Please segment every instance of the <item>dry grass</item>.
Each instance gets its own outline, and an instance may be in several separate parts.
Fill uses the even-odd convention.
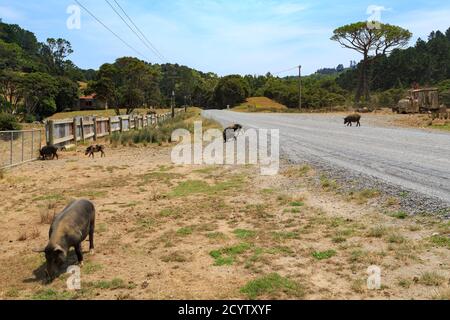
[[[435,233],[448,234],[448,224],[431,218],[424,220],[387,215],[382,207],[379,213],[372,203],[364,204],[375,192],[362,192],[363,201],[348,201],[348,196],[324,191],[333,189],[333,183],[328,180],[324,189],[315,183],[320,177],[308,166],[284,167],[281,175],[274,177],[261,177],[256,167],[183,167],[170,165],[170,146],[165,148],[155,146],[111,149],[107,158],[86,159],[75,152],[67,152],[60,161],[27,164],[8,173],[8,183],[14,183],[15,188],[4,188],[4,200],[0,204],[0,246],[4,249],[0,254],[0,297],[6,299],[252,299],[367,299],[371,298],[428,299],[445,297],[445,281],[450,275],[445,266],[449,264],[447,241],[444,236],[430,238]],[[34,278],[33,272],[43,267],[44,257],[30,252],[30,248],[42,247],[48,240],[49,222],[76,195],[92,197],[97,209],[96,234],[96,255],[85,255],[85,266],[82,270],[83,291],[72,293],[67,291],[64,276],[49,285],[27,281]],[[383,269],[383,290],[371,291],[366,288],[367,268],[374,263]],[[9,272],[11,264],[15,266],[14,273]],[[443,292],[437,297],[437,288]]]
[[[250,112],[271,113],[275,113],[286,112],[290,110],[285,106],[276,102],[275,101],[265,97],[253,97],[247,99],[246,102],[240,105],[233,108],[233,111],[242,112]]]

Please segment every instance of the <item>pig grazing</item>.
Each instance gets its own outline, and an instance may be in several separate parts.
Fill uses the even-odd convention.
[[[54,160],[54,158],[59,159],[57,152],[58,152],[58,148],[57,148],[54,146],[46,146],[40,149],[40,154],[41,160],[45,160],[51,157],[51,160]]]
[[[349,116],[344,119],[344,124],[348,126],[352,126],[354,122],[355,123],[358,124],[355,126],[359,127],[361,126],[360,119],[361,121],[361,116],[358,114],[354,114]]]
[[[237,141],[237,134],[243,129],[242,125],[236,124],[235,125],[225,128],[225,130],[223,132],[224,143],[227,143],[229,139],[229,136],[232,135],[235,141],[236,139]]]
[[[78,200],[71,203],[59,214],[55,217],[50,229],[49,236],[49,243],[45,249],[36,251],[45,253],[47,265],[47,274],[49,278],[54,279],[60,269],[66,261],[70,248],[74,247],[80,265],[83,265],[82,243],[89,235],[90,247],[90,252],[93,253],[94,249],[95,210],[94,204],[87,200]]]

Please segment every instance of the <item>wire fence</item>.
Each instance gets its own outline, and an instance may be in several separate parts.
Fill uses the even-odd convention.
[[[45,130],[24,130],[22,131],[0,131],[0,168],[6,168],[15,166],[24,163],[35,160],[39,157],[39,151],[45,139]]]

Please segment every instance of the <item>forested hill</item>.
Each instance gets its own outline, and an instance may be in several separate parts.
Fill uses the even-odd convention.
[[[386,90],[396,87],[410,87],[412,83],[417,83],[423,86],[430,85],[436,85],[443,81],[450,79],[450,27],[445,33],[438,31],[432,31],[427,40],[418,39],[415,45],[406,49],[395,49],[389,56],[383,55],[371,61],[370,66],[370,71],[372,80],[370,84],[373,91]],[[338,84],[345,89],[349,90],[353,90],[357,87],[358,74],[358,70],[351,70],[341,75],[337,80]]]

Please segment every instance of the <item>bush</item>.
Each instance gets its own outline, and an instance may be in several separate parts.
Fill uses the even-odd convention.
[[[23,119],[25,123],[34,123],[36,121],[36,117],[35,116],[30,114],[26,114],[24,117],[24,119]]]
[[[7,113],[0,113],[0,131],[20,130],[22,129],[22,128],[17,119],[15,116]]]
[[[183,121],[193,116],[189,113],[185,113],[177,115],[174,120],[170,120],[162,124],[160,124],[158,128],[153,127],[149,127],[139,130],[135,130],[122,133],[115,133],[111,136],[110,140],[113,145],[116,146],[120,144],[124,146],[143,143],[144,144],[161,144],[162,142],[166,142],[171,143],[171,136],[173,132],[177,129],[185,129],[193,132],[193,126],[192,128]]]
[[[381,107],[387,107],[391,108],[397,105],[400,100],[406,96],[406,94],[405,90],[401,89],[391,89],[386,91],[382,92],[377,95],[378,103]]]

